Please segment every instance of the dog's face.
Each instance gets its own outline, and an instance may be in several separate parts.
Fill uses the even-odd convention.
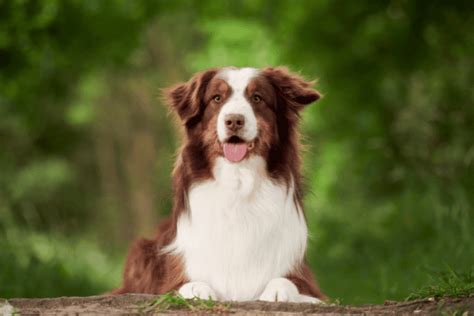
[[[290,73],[284,68],[267,68],[260,70],[252,68],[225,68],[209,70],[195,75],[190,81],[167,90],[166,94],[172,109],[176,111],[185,126],[188,137],[188,142],[194,146],[200,146],[201,159],[211,160],[223,155],[229,162],[238,163],[252,155],[259,155],[268,161],[280,151],[284,151],[288,141],[289,135],[296,127],[299,111],[306,105],[319,99],[319,93],[311,88],[311,83],[305,81],[300,77]]]

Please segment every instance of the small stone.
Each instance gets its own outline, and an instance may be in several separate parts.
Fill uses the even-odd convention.
[[[7,316],[12,316],[15,312],[15,311],[14,307],[7,302],[0,305],[0,315]]]

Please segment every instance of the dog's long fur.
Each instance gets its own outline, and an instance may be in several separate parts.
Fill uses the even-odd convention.
[[[173,171],[173,208],[171,217],[161,224],[154,240],[140,239],[133,244],[127,257],[122,286],[112,293],[141,293],[162,294],[176,289],[186,296],[209,296],[222,300],[248,300],[259,299],[302,301],[297,297],[325,299],[315,282],[308,266],[304,261],[307,230],[302,207],[302,197],[298,132],[299,113],[307,105],[319,99],[319,93],[313,89],[311,83],[283,68],[243,69],[229,68],[213,69],[196,74],[190,81],[164,90],[167,102],[183,124],[186,134]],[[245,158],[237,162],[228,161],[223,148],[231,135],[223,117],[234,112],[245,116],[245,126],[234,135],[249,146]]]

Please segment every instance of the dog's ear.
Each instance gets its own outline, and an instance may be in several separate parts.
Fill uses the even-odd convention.
[[[319,92],[312,88],[314,82],[307,81],[300,76],[290,72],[286,67],[279,67],[275,68],[270,67],[262,69],[262,75],[266,77],[271,83],[276,91],[278,96],[283,97],[294,110],[298,111],[304,108],[304,106],[308,105],[320,99],[321,95]]]
[[[203,98],[208,84],[212,78],[213,78],[217,71],[212,69],[195,74],[188,82],[180,84],[164,89],[163,92],[166,102],[172,110],[176,112],[181,120],[187,127],[191,127],[196,123],[197,119],[204,109],[205,104]]]

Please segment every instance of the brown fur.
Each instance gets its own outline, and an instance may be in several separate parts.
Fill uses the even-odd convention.
[[[125,264],[124,279],[122,287],[113,291],[112,294],[129,293],[140,293],[161,294],[177,289],[188,281],[184,273],[182,260],[179,256],[161,253],[161,249],[171,243],[176,235],[177,220],[182,212],[187,210],[187,193],[192,183],[212,178],[212,168],[216,157],[222,155],[222,150],[216,133],[217,117],[219,110],[232,93],[230,86],[223,80],[216,76],[218,70],[213,69],[196,74],[188,83],[180,84],[165,90],[166,101],[178,115],[185,128],[186,133],[173,173],[173,208],[171,217],[160,225],[157,234],[153,240],[141,239],[135,242],[130,250]],[[297,130],[300,109],[320,98],[319,93],[311,88],[311,84],[300,77],[291,73],[285,68],[264,68],[258,77],[250,82],[245,92],[247,99],[252,106],[258,122],[259,134],[252,152],[266,159],[268,174],[276,181],[282,181],[288,184],[293,180],[295,184],[295,201],[302,205],[299,146],[299,136]],[[302,263],[300,267],[295,267],[294,271],[286,277],[294,283],[301,293],[324,299],[326,298],[319,289],[306,263]],[[217,94],[223,97],[217,102],[212,98]],[[257,92],[260,99],[253,98]]]
[[[302,263],[301,266],[296,269],[291,273],[286,276],[285,277],[294,283],[298,289],[300,293],[318,298],[322,300],[326,300],[327,296],[322,293],[314,279],[314,277],[309,267],[306,263]]]

